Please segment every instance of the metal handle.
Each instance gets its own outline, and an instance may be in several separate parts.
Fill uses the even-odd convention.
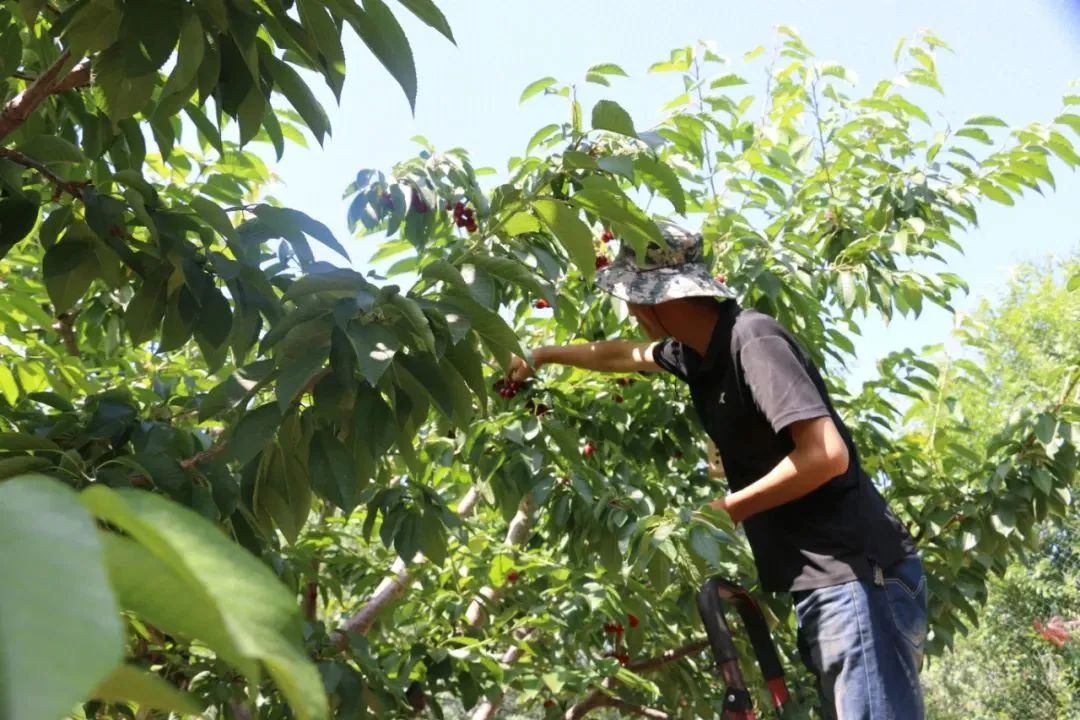
[[[779,711],[790,699],[784,679],[783,670],[764,616],[757,602],[741,587],[721,577],[713,577],[704,584],[697,598],[698,606],[717,664],[728,686],[725,705],[725,717],[753,719],[754,715],[746,685],[739,667],[737,651],[724,614],[724,602],[733,604],[741,617],[763,676],[770,691],[774,707]]]

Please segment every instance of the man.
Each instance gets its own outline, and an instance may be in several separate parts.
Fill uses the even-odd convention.
[[[744,526],[764,591],[792,593],[797,619],[800,657],[816,677],[825,715],[843,720],[923,718],[923,699],[918,677],[927,630],[927,582],[913,540],[862,469],[851,435],[832,405],[820,373],[796,339],[770,316],[738,306],[733,291],[714,279],[704,264],[701,236],[668,224],[660,225],[669,248],[650,247],[643,262],[624,244],[615,261],[596,276],[599,288],[629,303],[629,310],[653,342],[613,341],[536,348],[530,362],[515,357],[510,374],[519,381],[548,363],[609,372],[667,371],[687,384],[700,421],[718,451],[731,493],[709,504]]]

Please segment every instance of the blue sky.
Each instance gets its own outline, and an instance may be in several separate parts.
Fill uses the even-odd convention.
[[[1080,79],[1080,0],[920,0],[860,2],[776,0],[765,2],[654,2],[602,0],[527,2],[523,0],[437,0],[455,31],[456,47],[391,1],[412,43],[420,81],[415,117],[400,89],[354,36],[347,40],[348,76],[340,107],[322,90],[334,133],[323,148],[289,148],[276,170],[283,182],[273,193],[287,205],[299,208],[327,223],[342,240],[348,237],[342,191],[360,168],[384,169],[418,151],[409,138],[420,133],[440,148],[460,146],[470,150],[475,164],[504,171],[507,158],[521,153],[533,132],[544,124],[564,120],[564,106],[556,98],[540,98],[518,106],[520,91],[530,82],[547,74],[566,81],[579,79],[592,63],[617,62],[632,76],[604,89],[595,85],[583,99],[585,106],[602,97],[614,98],[630,111],[640,129],[660,119],[659,106],[681,91],[675,75],[646,75],[645,69],[673,49],[700,40],[714,40],[720,53],[735,59],[759,44],[772,45],[777,24],[793,25],[819,58],[839,61],[859,73],[858,92],[868,92],[875,80],[893,76],[892,51],[898,38],[929,27],[953,47],[955,54],[939,54],[938,65],[945,98],[919,98],[955,125],[975,114],[996,114],[1011,124],[1054,118],[1069,82]],[[980,209],[981,226],[962,238],[967,254],[949,261],[972,286],[972,294],[956,303],[959,309],[973,308],[981,296],[994,294],[1017,261],[1068,254],[1080,246],[1080,175],[1059,167],[1057,193],[1049,197],[1030,195],[1011,208],[988,203]],[[864,379],[879,358],[891,350],[945,341],[954,320],[947,312],[928,310],[917,320],[895,320],[887,327],[875,318],[864,322],[852,378]],[[345,242],[358,267],[375,251],[373,240]]]

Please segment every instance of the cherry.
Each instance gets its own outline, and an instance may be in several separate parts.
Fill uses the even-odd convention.
[[[614,628],[615,626],[615,634],[618,635],[622,635],[625,631],[623,625],[620,623],[615,623]]]
[[[602,269],[610,265],[610,261],[608,257],[604,255],[597,255],[595,261],[595,268],[598,270]]]
[[[624,653],[622,654],[616,655],[616,657],[620,663],[624,667],[628,665],[630,661],[630,656]]]
[[[607,243],[614,239],[614,233],[610,230],[605,230],[601,237],[602,242]]]
[[[679,459],[679,460],[683,459],[684,455],[681,451],[676,451],[674,454],[675,459]]]
[[[629,612],[627,616],[628,618],[628,622],[631,628],[636,628],[639,624],[639,620],[637,616]]]
[[[622,395],[615,394],[613,397],[614,402],[619,403],[624,403],[624,399]]]
[[[723,274],[718,274],[715,278],[716,281],[722,284],[726,284],[726,276]]]
[[[551,305],[546,299],[540,298],[534,304],[535,309],[547,309],[551,307]]]
[[[555,701],[551,699],[548,699],[544,701],[543,706],[545,708],[550,708],[555,706]]]
[[[468,232],[473,233],[477,232],[478,226],[475,220],[470,217],[465,226]]]
[[[507,582],[511,583],[515,583],[519,578],[519,573],[515,570],[510,570],[506,576]]]
[[[594,454],[595,450],[594,446],[590,443],[587,443],[583,449],[583,454],[588,457]]]
[[[617,632],[615,624],[610,623],[603,625],[604,632],[608,634],[614,634]]]
[[[458,200],[454,206],[454,215],[457,216],[462,215],[466,209],[465,202]]]
[[[631,378],[621,377],[616,379],[616,383],[621,386],[629,386],[633,381]]]

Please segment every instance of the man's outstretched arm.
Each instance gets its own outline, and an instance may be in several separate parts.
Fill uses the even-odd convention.
[[[516,357],[512,359],[510,376],[512,380],[520,381],[532,375],[534,371],[545,365],[552,364],[567,365],[589,370],[605,372],[657,372],[662,370],[653,359],[653,350],[657,343],[650,342],[616,341],[591,342],[561,346],[544,346],[535,349],[532,354],[532,367],[524,359]]]

